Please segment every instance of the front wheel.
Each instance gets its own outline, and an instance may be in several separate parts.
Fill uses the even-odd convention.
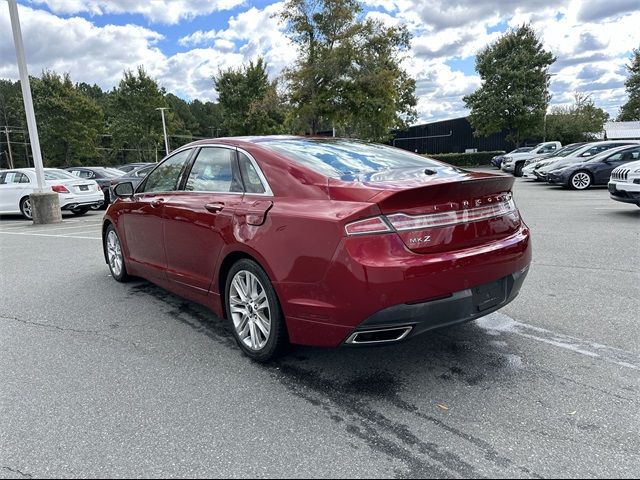
[[[524,164],[523,163],[519,163],[515,165],[514,174],[514,176],[518,177],[522,177],[522,173],[524,166]]]
[[[591,176],[586,172],[580,171],[571,175],[569,181],[569,185],[572,189],[579,190],[583,190],[588,188],[591,186],[592,180]]]
[[[112,277],[119,282],[126,282],[129,278],[124,261],[124,257],[119,237],[113,225],[109,225],[105,233],[104,240],[104,249],[106,254],[107,260]]]
[[[244,259],[234,264],[229,273],[226,284],[225,293],[227,316],[232,322],[234,336],[241,350],[252,359],[261,362],[266,362],[276,358],[284,353],[289,344],[285,321],[276,293],[266,273],[255,261]]]

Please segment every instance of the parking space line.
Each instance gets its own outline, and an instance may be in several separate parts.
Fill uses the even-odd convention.
[[[94,224],[81,224],[72,226],[56,227],[52,228],[38,229],[31,232],[29,233],[38,233],[54,231],[61,230],[65,230],[83,228],[94,226],[98,227],[101,224],[98,223]]]
[[[4,232],[0,231],[0,234],[10,235],[25,236],[36,236],[40,237],[61,238],[72,238],[83,239],[102,240],[102,238],[100,237],[75,236],[65,235],[57,234],[59,235],[51,234],[33,233],[11,232]]]

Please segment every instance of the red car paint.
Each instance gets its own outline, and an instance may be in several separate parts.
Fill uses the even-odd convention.
[[[344,227],[355,221],[382,215],[404,214],[411,217],[426,214],[463,215],[468,210],[509,200],[514,178],[462,171],[446,176],[425,176],[362,182],[346,181],[330,178],[264,146],[264,139],[232,138],[197,142],[186,148],[221,145],[240,149],[254,157],[274,195],[178,192],[135,194],[133,198],[121,198],[111,205],[105,216],[105,227],[113,223],[121,239],[126,267],[130,274],[143,277],[179,295],[208,306],[220,317],[224,317],[224,276],[235,259],[243,256],[252,258],[262,266],[273,283],[285,316],[290,342],[297,344],[334,347],[341,344],[365,319],[386,308],[446,297],[455,292],[492,282],[527,268],[531,260],[531,246],[528,229],[517,211],[483,220],[397,232],[348,236]]]

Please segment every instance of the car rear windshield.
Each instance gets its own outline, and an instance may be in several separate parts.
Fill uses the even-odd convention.
[[[409,152],[383,145],[366,143],[352,140],[292,139],[281,139],[262,142],[262,146],[294,160],[322,174],[332,178],[347,179],[352,176],[397,169],[414,168],[441,167],[441,163]]]

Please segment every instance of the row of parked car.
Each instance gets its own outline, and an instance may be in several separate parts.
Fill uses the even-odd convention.
[[[584,190],[595,185],[608,185],[611,196],[614,200],[640,205],[640,140],[626,140],[622,141],[604,141],[575,143],[562,147],[559,142],[546,142],[533,147],[525,147],[501,156],[494,157],[492,164],[506,172],[536,181],[545,182],[577,190]]]
[[[111,190],[118,184],[124,182],[131,182],[134,186],[138,185],[155,166],[155,163],[134,163],[120,166],[115,168],[105,167],[71,167],[64,169],[45,168],[44,172],[46,185],[59,195],[60,206],[63,211],[69,211],[76,215],[83,215],[91,209],[106,209],[112,200]],[[32,211],[30,195],[37,190],[36,172],[33,167],[0,171],[0,214],[21,214],[28,219],[32,219]]]

